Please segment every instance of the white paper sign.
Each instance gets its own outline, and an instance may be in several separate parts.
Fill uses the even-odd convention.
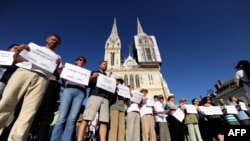
[[[211,108],[203,106],[199,106],[199,110],[200,109],[202,114],[207,115],[213,115],[213,112]]]
[[[154,110],[154,111],[159,112],[163,112],[164,110],[161,103],[158,101],[156,103],[155,101]],[[156,115],[160,115],[162,114],[158,114]]]
[[[222,111],[220,107],[221,106],[210,106],[211,110],[213,111],[213,115],[223,115]]]
[[[241,102],[239,102],[239,104],[241,108],[241,110],[247,111],[247,109],[245,103]]]
[[[130,101],[134,102],[138,104],[140,104],[142,100],[143,95],[144,94],[140,92],[135,90],[132,90],[132,95],[133,95],[130,99]]]
[[[153,107],[155,105],[155,101],[154,101],[153,97],[148,97],[150,96],[147,97],[146,106]]]
[[[100,88],[110,92],[113,93],[115,92],[116,86],[116,80],[113,78],[103,75],[104,74],[99,74],[98,79],[97,77],[97,82],[96,86]]]
[[[196,114],[197,112],[197,110],[195,106],[190,104],[186,104],[185,106],[187,113],[192,113]]]
[[[65,66],[62,71],[60,75],[60,77],[68,80],[81,85],[85,85],[87,86],[89,82],[89,78],[91,73],[92,72],[88,70],[77,66],[72,64],[66,63],[65,62]]]
[[[120,85],[117,86],[117,91],[118,95],[119,95],[126,98],[130,98],[130,91],[128,87],[123,85],[118,84]]]
[[[52,73],[53,73],[57,66],[56,61],[57,58],[58,60],[58,55],[56,54],[52,51],[44,47],[40,46],[37,45],[33,43],[29,43],[28,45],[30,49],[30,51],[25,50],[25,49],[20,52],[20,55],[25,58],[25,59],[38,67],[48,71]]]
[[[182,122],[185,116],[184,112],[179,108],[173,113],[173,116],[181,122]]]
[[[1,51],[0,49],[0,65],[4,65],[8,66],[12,65],[12,64],[14,60],[13,55],[14,57],[14,52],[5,51]]]
[[[225,106],[227,113],[228,114],[238,114],[238,112],[235,106],[231,106],[227,105],[229,106]]]

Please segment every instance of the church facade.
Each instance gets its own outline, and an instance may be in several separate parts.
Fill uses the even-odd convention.
[[[141,25],[139,19],[137,19],[137,35],[134,35],[134,39],[132,44],[130,46],[131,51],[125,60],[121,60],[121,47],[122,47],[120,38],[119,37],[115,18],[114,21],[111,33],[106,42],[105,47],[105,51],[104,58],[108,63],[107,72],[111,72],[116,75],[123,77],[125,85],[134,85],[134,88],[137,90],[144,88],[148,89],[148,95],[152,96],[162,94],[166,98],[170,93],[168,86],[161,72],[161,66],[162,62],[155,36],[151,35],[147,35],[143,30]]]

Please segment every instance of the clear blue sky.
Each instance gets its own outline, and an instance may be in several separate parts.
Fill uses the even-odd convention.
[[[158,44],[161,55],[163,61],[161,71],[168,84],[170,91],[176,95],[178,101],[181,97],[185,97],[189,100],[200,95],[205,95],[207,90],[214,89],[214,85],[218,79],[227,80],[233,75],[235,63],[241,59],[250,59],[250,0],[146,0],[83,0],[63,2],[58,0],[44,0],[43,2],[27,0],[20,1],[16,0],[1,0],[0,5],[0,49],[5,50],[11,43],[26,43],[33,42],[41,45],[45,44],[45,37],[51,33],[56,33],[60,35],[62,39],[62,44],[55,51],[61,55],[63,63],[67,62],[74,63],[75,57],[81,55],[86,56],[87,60],[86,69],[95,70],[98,68],[98,62],[104,59],[104,46],[112,28],[114,17],[117,19],[118,32],[122,45],[122,59],[126,58],[129,54],[128,45],[133,41],[133,37],[137,32],[136,18],[139,17],[142,26],[145,33],[155,36]]]

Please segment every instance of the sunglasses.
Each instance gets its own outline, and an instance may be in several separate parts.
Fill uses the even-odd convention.
[[[78,61],[83,61],[84,63],[84,59],[80,58],[79,57]]]

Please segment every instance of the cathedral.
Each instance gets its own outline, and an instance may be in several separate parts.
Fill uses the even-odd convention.
[[[166,98],[170,93],[168,86],[161,72],[161,66],[162,62],[160,54],[156,40],[154,36],[145,34],[138,18],[137,19],[137,35],[134,35],[134,39],[130,47],[131,52],[125,60],[121,60],[121,41],[118,35],[118,31],[115,18],[114,21],[111,33],[106,42],[105,47],[105,51],[104,58],[108,63],[107,72],[111,72],[124,78],[124,85],[128,85],[132,84],[136,90],[140,90],[140,89],[144,88],[148,89],[148,95],[151,96],[162,94]]]

